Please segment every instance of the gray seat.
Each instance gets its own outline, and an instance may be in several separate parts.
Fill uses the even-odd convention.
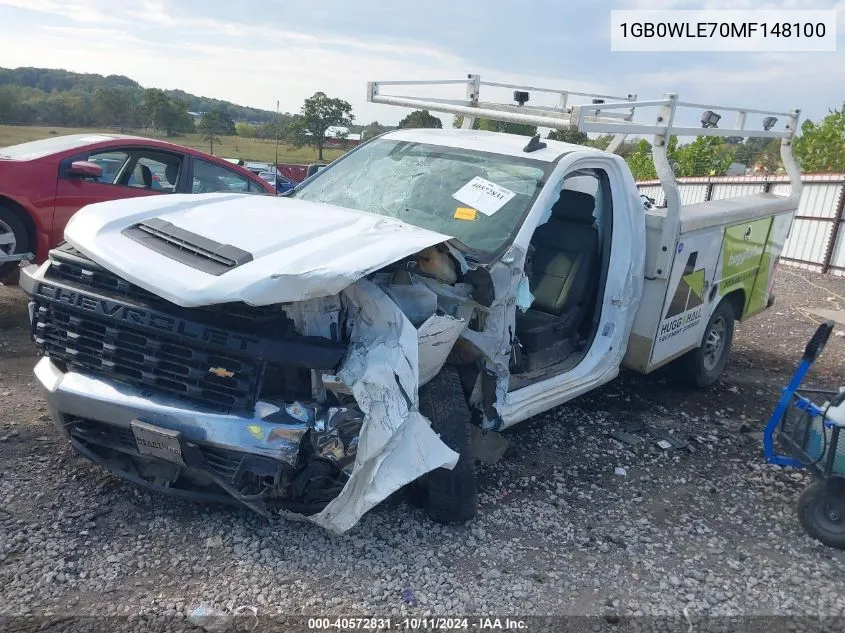
[[[132,186],[142,188],[151,188],[153,181],[152,172],[149,166],[139,163],[137,163],[133,172],[133,178],[135,182]]]
[[[179,171],[180,163],[177,161],[167,163],[165,171],[165,177],[167,181],[174,191],[175,191],[178,180]]]
[[[531,241],[532,250],[526,263],[526,268],[534,301],[527,313],[517,312],[516,319],[517,336],[526,354],[544,351],[551,357],[565,356],[577,341],[578,332],[594,296],[598,259],[598,233],[594,217],[595,199],[590,194],[564,189],[552,208],[549,220],[538,227]]]

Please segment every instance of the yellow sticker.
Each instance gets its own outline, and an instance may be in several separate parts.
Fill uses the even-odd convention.
[[[263,439],[263,434],[261,426],[255,424],[251,424],[247,426],[247,430],[257,439]]]
[[[476,209],[467,207],[458,207],[455,211],[454,215],[454,219],[467,220],[473,221],[477,219],[477,213]]]

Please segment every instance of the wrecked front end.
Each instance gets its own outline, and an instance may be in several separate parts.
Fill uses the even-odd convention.
[[[439,467],[452,468],[459,457],[440,440],[417,409],[417,390],[456,354],[476,372],[466,381],[468,394],[483,418],[503,377],[495,373],[507,354],[497,334],[483,333],[493,294],[489,272],[482,284],[461,283],[460,257],[441,244],[361,278],[336,295],[257,307],[238,302],[186,309],[117,276],[67,244],[54,250],[45,264],[23,270],[21,284],[31,296],[30,310],[34,339],[44,356],[35,367],[55,424],[79,453],[126,479],[168,494],[201,500],[238,502],[265,516],[294,513],[339,533],[351,528],[364,513],[404,485]],[[507,326],[497,313],[487,325],[499,330]],[[491,294],[484,308],[472,294]],[[506,285],[515,288],[508,271]]]

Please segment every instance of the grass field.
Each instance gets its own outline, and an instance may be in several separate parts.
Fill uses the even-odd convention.
[[[275,155],[275,142],[232,136],[223,136],[220,142],[214,141],[214,154],[226,158],[235,158],[263,162],[273,162]],[[20,126],[0,125],[0,148],[12,145],[59,135],[100,132],[115,132],[110,130],[90,128],[69,128],[42,126]],[[277,162],[284,163],[309,164],[317,161],[317,152],[310,148],[293,149],[280,142]],[[209,148],[208,142],[203,140],[198,133],[166,138],[139,131],[138,135],[153,138],[161,138],[166,141],[208,152]],[[324,161],[332,161],[344,152],[336,149],[324,149]]]

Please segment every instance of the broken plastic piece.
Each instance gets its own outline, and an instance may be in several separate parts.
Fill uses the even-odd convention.
[[[523,276],[517,288],[516,305],[522,312],[526,312],[530,307],[534,301],[534,297],[530,290],[528,278]]]
[[[644,441],[644,439],[635,435],[619,430],[613,430],[609,435],[610,437],[630,446],[636,446]]]
[[[474,459],[486,465],[494,465],[499,461],[506,452],[509,447],[509,443],[500,433],[493,431],[484,431],[474,424],[470,424],[470,450]]]
[[[651,436],[656,440],[657,445],[666,450],[670,450],[688,448],[690,443],[671,434],[647,425],[646,429]],[[665,446],[666,443],[670,446]]]

